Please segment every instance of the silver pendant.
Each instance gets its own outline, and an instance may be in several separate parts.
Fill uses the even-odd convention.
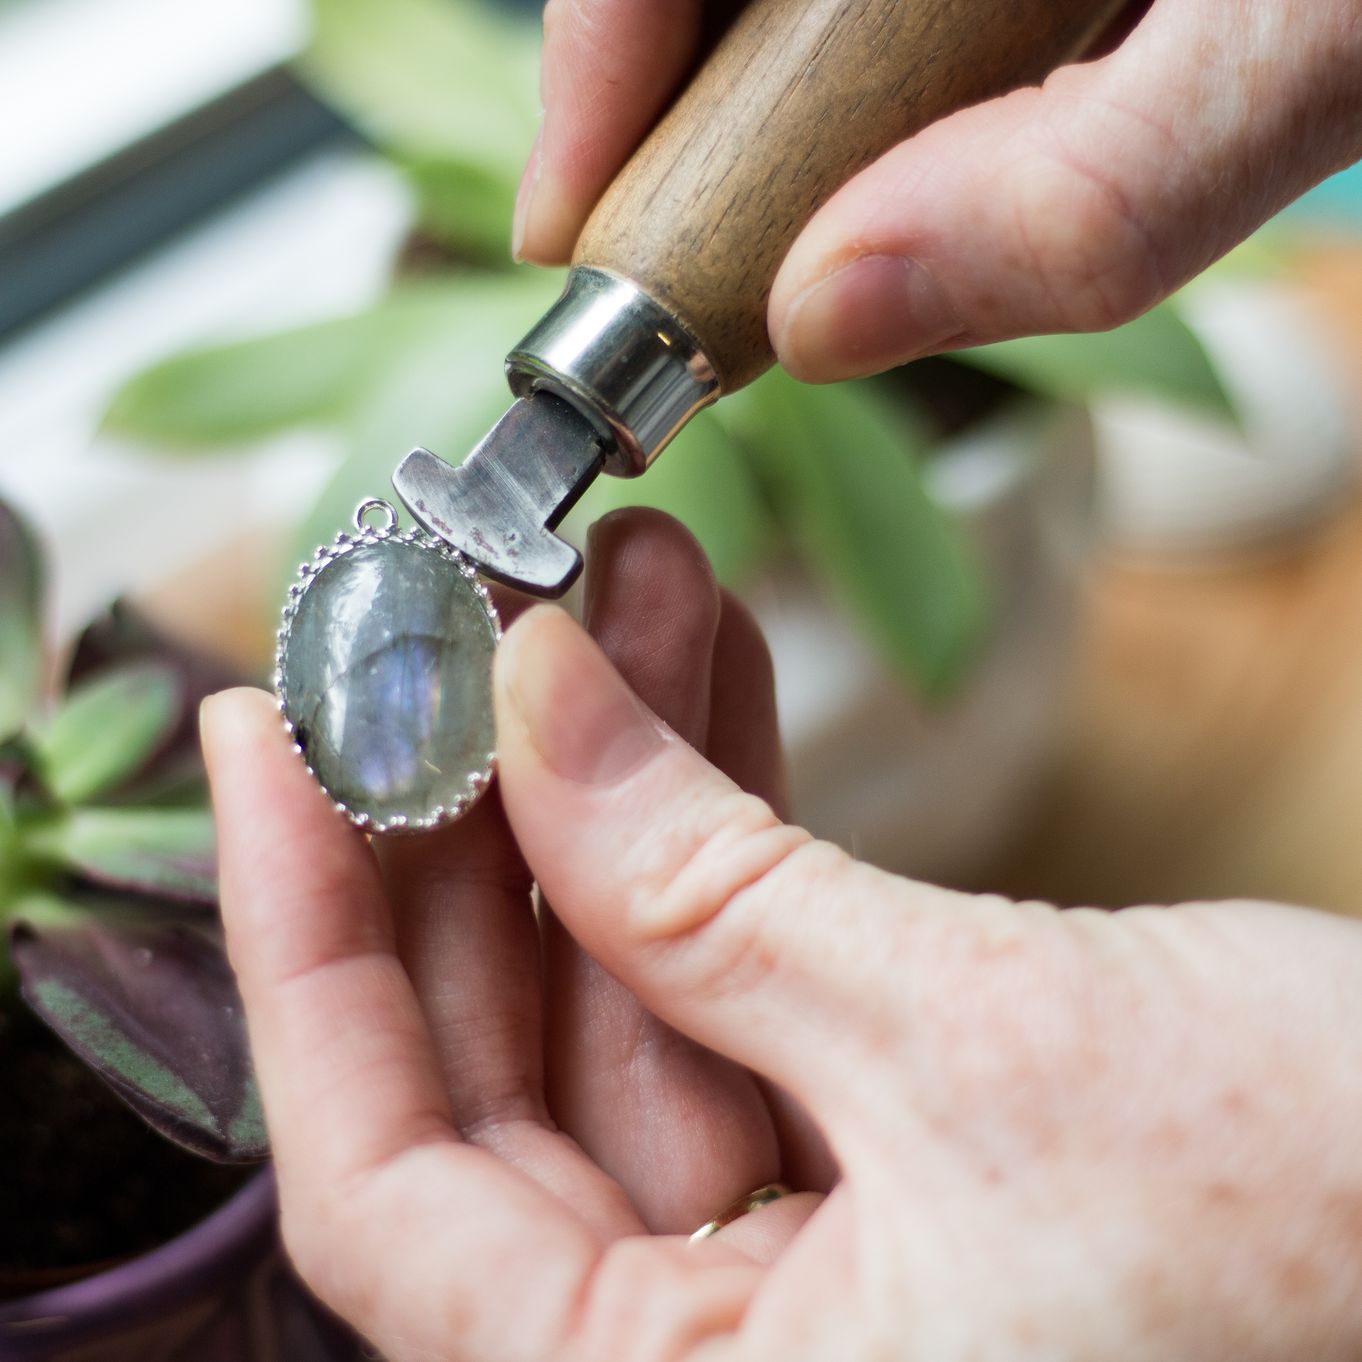
[[[420,530],[398,532],[395,509],[382,499],[368,499],[356,509],[354,533],[341,533],[298,570],[300,580],[290,588],[278,637],[275,690],[288,731],[313,776],[350,821],[370,832],[425,830],[465,814],[488,785],[495,769],[491,671],[501,627],[494,604],[471,564],[442,541]],[[382,523],[368,523],[376,512]]]

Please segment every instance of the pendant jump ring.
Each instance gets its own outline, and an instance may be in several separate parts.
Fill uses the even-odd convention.
[[[372,497],[361,501],[357,507],[354,516],[355,525],[361,532],[370,529],[376,530],[380,533],[391,533],[397,525],[397,514],[394,507],[383,498]],[[384,520],[381,525],[372,525],[368,523],[369,514],[376,511],[382,513]]]

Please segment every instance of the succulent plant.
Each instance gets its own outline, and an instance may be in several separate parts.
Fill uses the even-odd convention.
[[[17,1006],[19,994],[47,1025],[153,1127],[190,1150],[224,1161],[263,1159],[267,1146],[241,1010],[217,918],[213,831],[196,734],[197,703],[232,678],[171,645],[126,606],[118,603],[79,636],[56,694],[48,685],[43,634],[43,562],[35,537],[12,509],[0,502],[0,926],[0,1007]]]

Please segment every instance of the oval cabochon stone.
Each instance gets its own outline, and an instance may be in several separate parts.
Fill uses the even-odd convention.
[[[497,632],[474,582],[443,552],[393,538],[362,544],[328,561],[308,582],[296,605],[282,652],[280,690],[284,712],[311,768],[333,799],[377,824],[427,819],[438,809],[451,809],[470,794],[470,778],[487,771],[495,745],[491,675]]]

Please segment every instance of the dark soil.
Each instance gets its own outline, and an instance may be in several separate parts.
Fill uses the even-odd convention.
[[[158,1246],[204,1217],[243,1183],[251,1169],[211,1164],[174,1146],[151,1130],[22,1006],[0,1014],[0,1296],[31,1290],[49,1273],[51,1283],[83,1275],[81,1269],[107,1265]]]

